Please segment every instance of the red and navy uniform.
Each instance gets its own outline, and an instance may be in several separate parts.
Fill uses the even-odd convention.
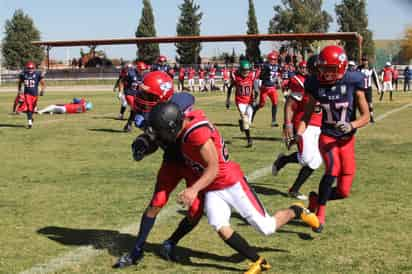
[[[23,83],[24,87],[24,92],[25,102],[27,107],[27,111],[30,112],[34,112],[34,110],[37,104],[38,90],[39,84],[40,82],[44,77],[42,73],[38,71],[31,72],[25,71],[23,71],[19,76],[20,81]]]
[[[66,104],[64,105],[66,109],[66,113],[82,113],[86,112],[86,101],[83,99],[81,99],[78,103],[74,103]]]
[[[319,102],[322,109],[322,119],[321,134],[319,140],[319,149],[325,164],[325,172],[319,187],[319,194],[317,215],[321,223],[325,223],[325,207],[327,200],[341,199],[349,196],[356,168],[355,161],[355,151],[354,147],[355,141],[354,135],[355,129],[346,134],[335,128],[336,122],[350,122],[356,120],[356,92],[365,90],[366,88],[363,74],[357,71],[347,71],[342,79],[338,81],[333,85],[327,86],[321,86],[315,76],[310,76],[305,83],[305,89]],[[337,184],[336,188],[331,188],[336,177],[337,179]]]
[[[266,102],[266,98],[268,95],[272,103],[272,105],[277,105],[278,97],[276,87],[277,77],[278,79],[279,68],[278,64],[272,64],[265,62],[267,63],[264,63],[260,74],[260,78],[262,81],[262,85],[260,91],[260,95],[259,106],[260,108],[264,106]]]
[[[151,68],[151,71],[162,71],[168,74],[173,78],[174,76],[174,70],[167,64],[162,64],[164,65],[158,64],[153,64]]]
[[[254,99],[253,96],[253,89],[254,81],[256,78],[256,73],[253,71],[249,72],[249,74],[245,77],[243,77],[239,71],[238,71],[231,73],[231,81],[236,90],[235,95],[235,100],[236,104],[247,104],[252,105]]]
[[[125,78],[126,85],[127,87],[124,92],[125,96],[126,96],[126,100],[130,107],[134,110],[136,109],[135,101],[135,97],[137,94],[139,85],[141,85],[143,81],[143,75],[138,72],[135,68],[132,68],[128,69],[127,74]]]

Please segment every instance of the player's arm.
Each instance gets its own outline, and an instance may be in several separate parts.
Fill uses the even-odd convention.
[[[45,80],[44,78],[41,78],[40,83],[40,88],[41,86],[40,92],[40,96],[43,96],[45,92],[46,85]]]
[[[297,129],[296,135],[300,136],[303,134],[307,127],[309,123],[311,116],[314,111],[315,106],[316,102],[312,95],[310,93],[308,97],[309,98],[308,102],[304,105],[304,114],[300,123]]]
[[[179,201],[189,207],[190,207],[194,200],[197,196],[199,191],[203,190],[213,182],[216,177],[218,173],[219,162],[218,159],[218,154],[215,145],[210,137],[199,149],[199,153],[202,159],[205,164],[205,169],[204,169],[201,177],[191,186],[187,188],[179,194]]]
[[[379,78],[377,74],[375,69],[373,67],[372,72],[372,78],[375,85],[379,93],[382,89],[382,87],[381,89]]]
[[[360,115],[357,119],[351,122],[352,127],[355,128],[360,128],[366,125],[367,125],[370,120],[370,114],[369,110],[368,103],[365,96],[364,91],[360,90],[359,89],[356,93],[357,101],[357,107],[359,111]]]
[[[284,110],[284,116],[283,133],[283,137],[286,145],[288,149],[289,149],[292,144],[292,141],[294,137],[293,123],[292,122],[294,115],[294,113],[293,109],[295,108],[296,104],[296,100],[291,97],[293,96],[288,96],[285,103]]]
[[[121,78],[119,77],[116,81],[113,87],[113,92],[116,92],[117,89],[121,90],[120,89],[120,82]]]

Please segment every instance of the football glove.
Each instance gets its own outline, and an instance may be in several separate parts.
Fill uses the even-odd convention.
[[[139,114],[138,113],[135,117],[135,118],[134,122],[136,127],[139,128],[143,128],[145,125],[145,120],[143,116]]]
[[[41,90],[40,92],[40,96],[43,96],[44,94],[44,90]]]
[[[134,141],[131,146],[133,157],[135,161],[139,161],[143,159],[146,156],[155,152],[158,148],[158,146],[151,137],[144,133],[140,135],[134,140]]]
[[[346,134],[350,133],[353,129],[353,127],[351,123],[349,122],[340,121],[335,124],[335,128],[342,132],[342,133]]]

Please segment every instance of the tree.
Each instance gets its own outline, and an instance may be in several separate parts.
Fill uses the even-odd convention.
[[[176,29],[178,36],[200,36],[200,31],[201,20],[203,13],[199,12],[200,6],[195,4],[193,0],[184,0],[182,4],[179,7],[181,14],[178,21]],[[175,44],[177,51],[178,56],[176,57],[176,61],[181,64],[193,64],[197,62],[201,50],[201,46],[200,42],[192,43],[194,42],[182,42]]]
[[[327,32],[329,25],[332,20],[332,18],[326,11],[322,10],[322,0],[307,0],[303,1],[291,0],[282,0],[282,5],[278,5],[274,6],[275,16],[270,20],[268,33],[294,33]],[[291,46],[295,48],[299,48],[303,55],[305,49],[311,47],[312,41],[291,42]]]
[[[405,37],[402,39],[401,44],[401,53],[402,57],[406,62],[410,62],[410,61],[412,58],[412,26],[411,26],[407,28],[405,32]]]
[[[259,63],[261,60],[261,56],[259,47],[260,41],[258,40],[250,40],[246,42],[245,41],[246,47],[246,56],[248,60],[255,63]],[[248,18],[247,25],[248,27],[247,34],[259,34],[258,26],[256,17],[254,4],[253,0],[249,0],[249,5]]]
[[[155,24],[154,25],[155,19],[153,13],[153,11],[150,0],[143,0],[143,7],[141,16],[137,30],[135,33],[135,37],[155,37],[156,33]],[[150,44],[138,44],[137,47],[138,48],[137,53],[137,59],[145,62],[146,63],[151,64],[155,62],[160,54],[159,44],[152,43]]]
[[[232,48],[232,52],[229,59],[230,63],[233,63],[231,64],[235,63],[237,58],[236,53],[234,48]]]
[[[335,9],[337,16],[337,20],[339,27],[339,31],[344,32],[357,32],[362,35],[363,39],[363,54],[372,58],[375,54],[375,48],[373,40],[373,36],[372,32],[368,28],[368,17],[366,11],[366,0],[343,0],[341,4],[335,5]],[[350,59],[355,60],[357,59],[358,49],[359,49],[357,41],[344,41],[344,47],[347,54]]]
[[[34,25],[33,20],[20,9],[17,9],[10,20],[6,20],[5,27],[5,35],[3,42],[2,53],[4,57],[4,65],[11,69],[17,69],[23,67],[26,62],[31,61],[37,64],[40,64],[44,58],[44,54],[43,49],[39,46],[32,45],[31,42],[35,40],[40,40],[40,33]]]

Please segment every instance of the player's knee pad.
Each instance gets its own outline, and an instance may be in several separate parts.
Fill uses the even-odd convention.
[[[248,130],[250,127],[249,119],[247,115],[243,114],[242,115],[242,120],[243,128],[244,130]]]

